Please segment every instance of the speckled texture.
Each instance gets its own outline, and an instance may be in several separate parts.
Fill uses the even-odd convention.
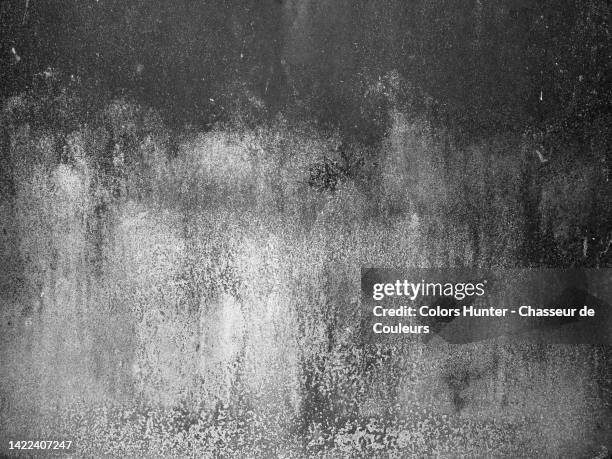
[[[8,455],[8,439],[73,439],[76,457],[606,457],[612,449],[610,348],[599,346],[541,346],[512,344],[503,337],[466,345],[364,343],[360,336],[360,270],[362,266],[409,267],[459,266],[476,262],[491,267],[515,267],[521,218],[514,175],[524,157],[504,155],[505,146],[493,143],[487,147],[504,159],[484,173],[479,165],[485,147],[473,146],[465,160],[475,173],[441,178],[440,147],[425,123],[410,123],[398,113],[384,150],[385,165],[376,194],[356,181],[340,181],[333,193],[308,186],[309,167],[333,148],[334,140],[279,125],[268,129],[203,133],[182,144],[176,157],[166,157],[162,137],[134,131],[132,146],[116,157],[112,177],[102,175],[92,159],[99,143],[95,128],[84,127],[72,137],[85,153],[61,165],[47,159],[53,137],[22,124],[11,130],[11,151],[15,165],[15,197],[0,203],[1,293],[0,451]],[[481,224],[479,244],[475,247],[470,223],[477,215]],[[457,207],[458,192],[481,205]],[[581,197],[565,202],[565,213],[581,205]],[[111,108],[138,116],[121,100]],[[483,175],[487,189],[479,188]]]

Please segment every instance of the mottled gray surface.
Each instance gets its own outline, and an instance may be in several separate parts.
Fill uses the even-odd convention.
[[[85,126],[73,134],[71,162],[59,164],[48,159],[53,136],[22,125],[11,130],[11,153],[14,162],[15,196],[0,204],[1,296],[0,450],[7,455],[8,439],[74,439],[78,457],[407,457],[605,457],[612,448],[610,349],[599,346],[545,346],[512,344],[502,337],[461,346],[449,345],[438,339],[426,344],[363,343],[360,336],[360,266],[431,267],[477,263],[492,267],[515,266],[520,222],[514,173],[528,159],[494,144],[488,146],[499,161],[482,172],[485,147],[471,146],[465,164],[476,173],[443,178],[440,147],[425,123],[410,123],[398,112],[384,148],[377,194],[355,181],[341,181],[334,192],[319,191],[308,185],[309,168],[332,150],[335,140],[280,125],[261,130],[217,131],[193,136],[182,144],[176,158],[167,158],[161,132],[134,135],[135,146],[114,157],[112,180],[102,174],[91,159],[99,140],[96,131]],[[469,225],[471,216],[454,204],[460,192],[477,201],[481,176],[487,175],[487,196],[474,211],[482,224],[479,242],[474,241]],[[117,117],[135,108],[120,100],[108,109]],[[567,212],[581,205],[579,199],[565,202]],[[389,210],[392,201],[402,212]]]

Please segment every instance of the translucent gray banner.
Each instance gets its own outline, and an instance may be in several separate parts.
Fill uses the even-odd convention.
[[[403,270],[363,268],[361,273],[362,305],[362,332],[371,340],[384,339],[443,340],[449,343],[468,343],[506,336],[511,341],[570,344],[612,344],[612,269],[555,270],[551,269],[524,269],[485,271],[465,269],[415,269]]]

